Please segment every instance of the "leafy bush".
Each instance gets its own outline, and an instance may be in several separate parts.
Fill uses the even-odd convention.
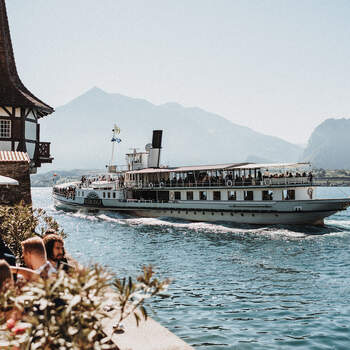
[[[118,321],[115,328],[120,328],[120,322],[133,313],[138,324],[142,316],[146,319],[148,315],[143,304],[145,299],[158,294],[167,288],[168,280],[161,282],[153,276],[154,272],[152,267],[144,267],[142,275],[137,278],[138,282],[134,283],[130,277],[125,284],[126,279],[115,279],[102,267],[96,265],[88,269],[78,270],[69,275],[60,270],[56,279],[41,280],[34,283],[29,283],[18,290],[11,288],[0,294],[0,342],[10,349],[14,347],[29,350],[41,349],[45,350],[82,349],[119,349],[104,332],[102,325],[102,320],[108,317],[108,312],[116,307],[119,311]],[[21,321],[18,325],[10,327],[5,322],[5,314],[12,310],[19,310],[22,315]],[[110,286],[115,286],[119,294],[114,291]],[[112,301],[114,306],[105,304]]]
[[[53,230],[64,238],[66,237],[64,231],[59,228],[59,224],[50,216],[46,214],[45,210],[41,209],[33,209],[32,207],[21,202],[20,204],[13,206],[0,206],[0,233],[2,238],[18,259],[20,259],[22,255],[22,251],[21,242],[34,236],[38,236],[42,237],[46,231],[46,230],[51,229]]]

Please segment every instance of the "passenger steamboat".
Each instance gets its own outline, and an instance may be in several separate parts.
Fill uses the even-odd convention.
[[[98,176],[82,177],[81,181],[57,185],[52,188],[55,208],[71,211],[85,210],[90,212],[115,211],[143,217],[169,217],[195,221],[228,222],[243,224],[301,224],[322,225],[325,218],[339,211],[344,210],[350,205],[350,199],[315,199],[315,191],[317,187],[312,177],[311,165],[306,163],[257,164],[248,162],[210,165],[171,167],[160,166],[162,130],[153,130],[152,143],[146,145],[144,153],[135,151],[126,154],[127,169],[119,171],[116,166],[109,164],[107,174]]]

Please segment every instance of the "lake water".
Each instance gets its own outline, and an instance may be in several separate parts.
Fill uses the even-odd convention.
[[[170,297],[152,301],[152,307],[156,313],[152,317],[197,349],[210,350],[237,349],[241,350],[260,349],[350,349],[350,209],[326,219],[326,227],[258,227],[187,222],[164,219],[134,218],[116,214],[89,216],[81,214],[68,214],[54,209],[49,188],[32,188],[34,206],[43,208],[58,221],[68,235],[66,247],[73,257],[83,263],[98,262],[109,267],[120,276],[136,276],[143,264],[153,264],[162,277],[171,277],[173,281],[168,291]],[[320,198],[350,196],[350,189],[338,188],[318,189]]]

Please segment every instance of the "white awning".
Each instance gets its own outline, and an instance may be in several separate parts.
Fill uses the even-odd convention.
[[[185,166],[169,168],[147,168],[139,170],[129,171],[128,172],[128,173],[133,174],[140,174],[159,173],[180,172],[204,171],[209,171],[222,170],[229,169],[235,167],[240,167],[240,165],[244,165],[248,163],[230,163],[228,164],[204,165],[194,166]]]
[[[241,166],[235,166],[230,169],[284,169],[288,168],[289,169],[307,167],[311,166],[311,164],[307,162],[299,162],[297,163],[266,163],[260,164],[252,163]]]
[[[171,168],[145,168],[140,170],[128,171],[126,173],[133,174],[149,174],[177,172],[209,171],[224,170],[229,171],[243,169],[284,169],[288,168],[289,169],[305,167],[309,167],[311,163],[303,162],[297,163],[272,163],[268,164],[244,163],[234,163],[224,164],[210,165],[190,166],[186,166]]]
[[[19,185],[19,182],[16,180],[9,177],[3,176],[0,175],[0,185]]]

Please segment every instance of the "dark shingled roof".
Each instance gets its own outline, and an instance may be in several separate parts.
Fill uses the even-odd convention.
[[[0,0],[0,105],[4,106],[23,107],[29,108],[36,107],[40,117],[50,114],[54,111],[53,108],[43,102],[36,97],[24,86],[19,77],[17,71],[13,52],[7,15],[6,10],[5,0]]]

